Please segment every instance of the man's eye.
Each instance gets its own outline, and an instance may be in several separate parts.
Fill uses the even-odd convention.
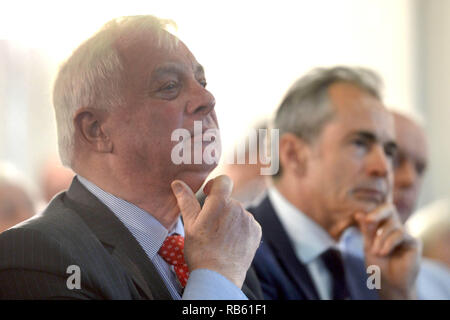
[[[417,163],[416,166],[416,171],[419,176],[423,175],[424,171],[425,171],[426,165],[422,163]]]
[[[164,85],[161,89],[163,91],[168,91],[173,90],[177,88],[178,88],[178,83],[174,81],[172,81]]]
[[[353,139],[353,144],[358,147],[367,147],[367,144],[365,140],[359,139],[355,139],[354,141]]]
[[[207,85],[207,84],[206,80],[200,80],[199,82],[205,89]]]
[[[393,159],[395,165],[398,161],[397,150],[395,147],[386,147],[385,149],[385,153],[389,158]]]

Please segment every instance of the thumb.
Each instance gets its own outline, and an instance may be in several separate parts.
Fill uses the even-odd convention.
[[[180,180],[176,180],[171,183],[171,187],[174,194],[177,200],[177,203],[182,215],[184,222],[195,220],[197,216],[201,209],[200,205],[195,195],[191,189],[187,184]]]
[[[361,212],[360,212],[356,214],[355,215],[355,219],[357,222],[360,231],[363,236],[364,245],[365,249],[371,248],[370,247],[372,242],[371,235],[369,231],[368,225],[365,218],[365,214]]]
[[[367,227],[364,220],[364,213],[360,212],[359,212],[355,214],[354,217],[360,230],[362,234],[366,234],[367,232]]]

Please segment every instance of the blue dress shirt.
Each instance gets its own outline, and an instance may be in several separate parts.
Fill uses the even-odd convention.
[[[181,219],[179,218],[174,228],[169,231],[156,219],[150,214],[138,207],[105,191],[86,179],[78,175],[77,177],[81,184],[85,187],[113,212],[126,227],[139,243],[147,255],[150,260],[155,266],[174,300],[181,300],[246,300],[248,299],[238,287],[225,277],[214,271],[206,269],[196,269],[191,272],[186,286],[182,296],[179,294],[182,290],[181,286],[177,278],[172,266],[165,262],[158,252],[167,236],[176,233],[184,237],[184,228]]]

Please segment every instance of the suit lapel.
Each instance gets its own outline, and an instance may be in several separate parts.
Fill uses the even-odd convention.
[[[69,200],[70,204],[81,217],[92,231],[103,244],[112,248],[112,255],[117,258],[126,269],[132,277],[134,281],[146,295],[148,299],[158,299],[171,300],[172,298],[167,288],[155,267],[137,241],[119,219],[98,199],[92,194],[74,177],[72,184],[67,192],[67,196]]]
[[[263,238],[266,243],[272,250],[277,259],[280,263],[280,265],[303,293],[307,299],[315,300],[319,298],[318,294],[312,281],[306,266],[298,260],[290,241],[278,218],[272,205],[267,195],[256,209],[252,210],[256,219],[261,225],[263,232]]]

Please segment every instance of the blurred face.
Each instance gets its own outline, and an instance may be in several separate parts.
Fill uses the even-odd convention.
[[[114,151],[120,158],[119,166],[123,167],[131,179],[150,182],[155,185],[159,184],[167,188],[174,179],[183,179],[194,191],[199,188],[215,165],[201,164],[190,164],[175,165],[171,159],[171,151],[178,141],[171,142],[172,131],[183,127],[190,132],[192,137],[192,147],[194,143],[194,121],[201,121],[203,132],[209,129],[217,129],[218,125],[214,109],[215,101],[211,93],[206,90],[206,78],[202,67],[183,43],[179,42],[178,46],[171,49],[164,45],[158,48],[156,45],[157,41],[150,32],[141,36],[139,40],[125,46],[119,46],[124,64],[126,83],[125,93],[127,105],[112,113],[108,121],[109,133],[114,144]],[[203,149],[207,142],[202,145]]]
[[[266,186],[264,176],[260,174],[261,166],[260,164],[228,164],[224,169],[224,173],[230,177],[233,182],[233,188],[232,197],[237,200],[243,202],[248,202],[253,200],[265,190]]]
[[[14,185],[6,184],[2,184],[0,187],[0,232],[1,232],[29,218],[34,214],[33,210],[33,206],[31,201],[26,194],[21,188]]]
[[[324,216],[320,219],[330,225],[340,225],[342,229],[354,223],[352,216],[357,211],[368,212],[387,201],[392,190],[393,156],[395,155],[394,130],[391,116],[382,105],[380,101],[351,84],[337,83],[330,86],[329,91],[329,97],[335,112],[334,117],[325,125],[320,136],[311,144],[311,154],[307,166],[307,177],[310,187],[313,191],[314,205]]]
[[[395,163],[394,176],[394,202],[402,220],[404,223],[414,210],[419,194],[425,170],[427,166],[427,148],[425,136],[423,130],[413,122],[402,115],[394,114],[396,138],[398,148],[398,152]]]
[[[45,201],[50,201],[56,194],[64,190],[68,189],[71,183],[75,173],[71,170],[62,166],[58,161],[51,161],[43,168],[42,183],[42,190]]]

